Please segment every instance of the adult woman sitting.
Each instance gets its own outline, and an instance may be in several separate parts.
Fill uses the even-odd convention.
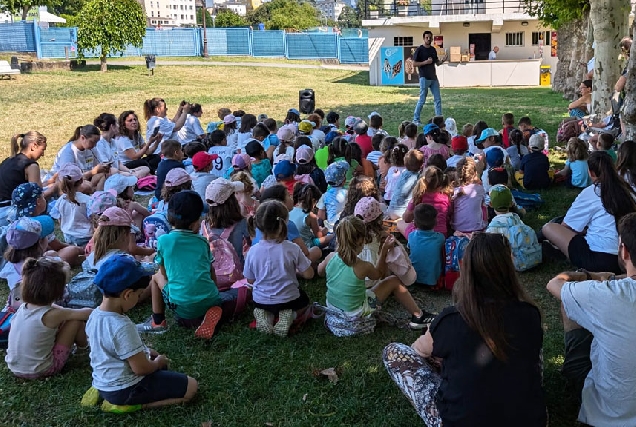
[[[162,139],[162,135],[158,134],[150,137],[146,143],[141,135],[138,117],[132,109],[122,112],[118,119],[118,134],[115,138],[115,144],[120,161],[129,169],[133,169],[144,166],[149,168],[153,175],[161,159],[160,155],[154,153]]]
[[[184,101],[181,102],[173,119],[171,120],[167,118],[167,107],[164,100],[156,97],[145,101],[143,106],[144,116],[146,120],[146,139],[148,142],[153,135],[161,135],[161,142],[165,141],[169,139],[173,139],[173,133],[179,131],[185,123],[190,106]],[[161,143],[155,150],[154,154],[160,154],[161,148]]]
[[[23,183],[32,182],[42,187],[40,172],[40,168],[37,162],[44,154],[47,147],[47,137],[35,131],[31,131],[25,134],[14,135],[11,140],[11,156],[4,160],[0,165],[0,225],[7,225],[7,217],[11,203],[13,190]],[[55,186],[50,186],[44,194],[47,198],[55,191]]]
[[[629,213],[636,212],[635,192],[625,180],[619,175],[614,166],[612,158],[604,151],[593,151],[588,158],[589,175],[594,183],[582,191],[571,205],[561,224],[555,223],[545,224],[542,229],[544,237],[560,249],[576,267],[596,272],[612,272],[620,274],[621,270],[618,260],[618,251],[619,247],[617,225],[621,218]]]
[[[81,192],[89,194],[96,190],[103,190],[104,183],[107,175],[110,171],[110,165],[100,163],[95,148],[101,136],[100,130],[95,126],[91,124],[77,127],[69,142],[62,147],[58,153],[52,168],[49,174],[56,174],[62,167],[68,163],[72,163],[78,166],[81,170],[86,181],[80,188]]]
[[[569,104],[568,107],[570,117],[581,118],[589,114],[591,109],[592,95],[592,80],[584,80],[580,85],[579,89],[581,93],[581,97],[574,101]]]
[[[184,126],[177,132],[177,140],[183,145],[195,141],[200,140],[205,136],[205,132],[202,127],[199,120],[203,113],[202,108],[200,104],[191,104]]]
[[[100,162],[111,166],[110,175],[117,173],[122,173],[126,175],[133,175],[139,179],[150,174],[149,166],[140,166],[131,170],[121,162],[117,153],[117,148],[114,139],[118,132],[118,123],[116,118],[113,114],[107,113],[103,113],[94,120],[94,125],[100,129],[101,133],[101,137],[96,147],[96,151]]]
[[[443,310],[432,323],[428,331],[410,346],[396,343],[389,344],[384,350],[383,362],[391,377],[413,405],[427,426],[494,426],[545,427],[548,422],[542,386],[542,368],[541,353],[543,337],[542,321],[539,310],[522,288],[515,272],[508,240],[499,234],[476,233],[464,252],[460,276],[453,289],[454,305]]]

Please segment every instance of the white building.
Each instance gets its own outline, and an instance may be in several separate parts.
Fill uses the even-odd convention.
[[[423,32],[429,30],[448,55],[453,46],[464,55],[468,54],[469,61],[464,60],[444,64],[436,69],[441,86],[450,87],[472,86],[539,85],[540,65],[550,66],[553,73],[558,60],[551,52],[551,42],[558,43],[551,29],[542,26],[539,21],[523,12],[522,0],[432,0],[430,10],[423,9],[418,0],[385,0],[384,8],[371,8],[362,0],[357,3],[363,14],[362,26],[369,29],[370,84],[382,84],[382,66],[387,58],[380,58],[382,48],[402,46],[418,46],[423,43]],[[488,54],[495,45],[499,47],[496,61],[488,61]],[[404,83],[417,83],[410,75]],[[403,58],[405,67],[409,68],[406,53]]]
[[[342,11],[347,4],[345,2],[338,0],[316,0],[315,5],[316,9],[320,11],[322,18],[324,18],[336,21],[342,12]]]
[[[238,15],[243,17],[247,15],[247,5],[245,4],[235,3],[231,2],[227,2],[223,4],[224,7],[232,11]]]
[[[196,13],[195,0],[145,0],[145,6],[147,15],[150,21],[151,25],[160,25],[163,27],[172,27],[196,25]]]

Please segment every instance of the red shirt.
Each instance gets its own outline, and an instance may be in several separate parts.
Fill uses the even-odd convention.
[[[368,154],[372,151],[373,151],[372,141],[371,137],[366,134],[362,135],[360,135],[356,136],[355,143],[357,143],[360,147],[362,151],[362,158],[366,158]]]

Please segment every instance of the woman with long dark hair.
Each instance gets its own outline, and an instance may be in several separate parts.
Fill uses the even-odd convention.
[[[618,172],[632,188],[636,189],[636,143],[632,140],[627,140],[620,144],[617,155],[617,162],[616,167]]]
[[[604,151],[594,151],[588,158],[589,173],[593,184],[583,190],[573,202],[561,224],[555,223],[545,224],[542,230],[544,237],[564,253],[575,266],[591,271],[622,273],[618,261],[618,251],[619,247],[617,225],[622,217],[636,211],[636,194],[632,188],[616,171],[612,158]]]
[[[154,173],[161,159],[160,154],[154,154],[160,143],[162,138],[161,134],[153,135],[146,142],[140,131],[140,126],[137,114],[133,110],[128,110],[121,113],[118,119],[118,135],[115,139],[119,159],[127,168],[132,169],[144,166],[149,167],[151,173]]]
[[[453,295],[454,305],[447,308],[435,318],[428,331],[410,346],[397,343],[388,344],[383,353],[383,362],[389,374],[413,405],[428,427],[447,425],[462,426],[493,426],[544,427],[548,421],[542,387],[542,349],[543,333],[541,315],[537,307],[520,285],[512,260],[510,243],[500,234],[476,233],[465,251],[458,281],[454,284]]]

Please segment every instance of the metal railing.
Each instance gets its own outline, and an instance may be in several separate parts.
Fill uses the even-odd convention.
[[[378,19],[390,17],[429,16],[464,15],[496,14],[513,13],[524,13],[524,0],[364,0],[359,3],[362,10],[363,19]]]

